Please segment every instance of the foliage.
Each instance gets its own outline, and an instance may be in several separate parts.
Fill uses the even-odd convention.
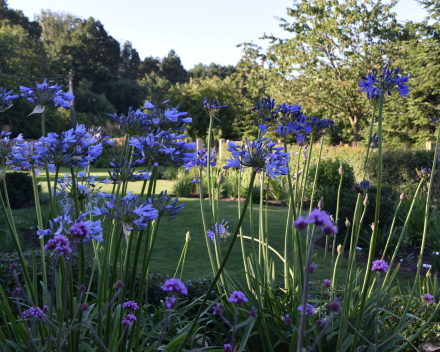
[[[190,180],[187,178],[182,178],[184,179],[179,179],[173,184],[172,193],[180,197],[186,197],[190,195],[192,186],[191,185]]]
[[[6,174],[7,190],[10,204],[12,209],[17,209],[27,207],[33,205],[33,185],[32,178],[29,174],[20,172],[11,172]],[[2,186],[0,192],[4,195],[4,190]],[[39,186],[39,190],[41,191],[41,186]]]

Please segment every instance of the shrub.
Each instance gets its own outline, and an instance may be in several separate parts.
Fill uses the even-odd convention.
[[[172,192],[177,196],[182,197],[186,197],[190,195],[191,193],[192,184],[191,184],[189,179],[185,178],[177,180],[173,185],[172,190]]]
[[[270,199],[271,199],[282,202],[283,204],[287,204],[288,199],[290,195],[289,192],[289,188],[288,181],[286,177],[283,177],[278,179],[278,181],[273,179],[270,180],[268,186],[268,190]]]
[[[17,209],[26,207],[31,206],[34,202],[33,183],[32,178],[29,174],[21,172],[8,172],[6,175],[6,182],[7,188],[10,204],[12,209]],[[0,187],[3,196],[4,198],[4,191],[3,187]],[[39,191],[41,191],[41,187],[42,186],[38,185]]]

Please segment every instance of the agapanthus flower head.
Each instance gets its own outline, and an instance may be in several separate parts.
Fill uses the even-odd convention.
[[[127,195],[119,200],[118,201],[113,193],[108,200],[106,200],[100,209],[96,205],[92,213],[96,216],[103,215],[107,216],[108,219],[117,221],[123,228],[124,232],[126,235],[135,228],[141,230],[145,228],[150,220],[154,220],[159,216],[157,211],[148,201],[142,202],[141,195],[133,195],[131,190]]]
[[[110,162],[110,167],[113,167],[113,173],[108,169],[109,176],[112,184],[118,184],[124,182],[129,182],[144,181],[149,180],[151,175],[148,170],[140,170],[135,174],[136,168],[136,163],[134,162],[130,163],[126,158],[123,158],[121,162],[115,162],[117,163]]]
[[[158,128],[165,129],[171,129],[177,131],[185,131],[187,127],[182,124],[187,124],[192,122],[192,117],[186,117],[187,112],[179,112],[179,104],[177,107],[167,106],[169,100],[164,101],[162,104],[153,104],[146,100],[144,106],[147,111],[147,119],[150,125],[149,133]]]
[[[9,164],[12,170],[17,171],[29,171],[33,166],[37,175],[39,175],[39,170],[43,168],[45,164],[44,159],[40,154],[39,149],[42,145],[41,142],[36,141],[36,142],[17,141],[12,147],[11,153],[10,160],[7,160],[7,164]],[[47,163],[50,172],[55,172],[55,165],[51,163]]]
[[[215,239],[218,235],[220,242],[225,242],[226,238],[230,236],[230,234],[227,229],[228,229],[228,222],[227,222],[223,219],[221,223],[215,223],[212,230],[207,230],[207,234],[215,244]]]
[[[187,296],[188,292],[186,287],[179,279],[175,278],[171,278],[173,279],[168,279],[161,288],[164,292],[168,292],[172,295],[177,296],[182,294]]]
[[[362,76],[362,80],[359,84],[360,89],[361,87],[361,92],[367,92],[367,97],[370,99],[377,99],[380,95],[382,91],[384,95],[391,95],[393,90],[397,90],[402,98],[403,97],[407,96],[409,92],[409,88],[404,83],[408,82],[409,76],[402,77],[398,74],[399,68],[394,69],[390,69],[386,66],[379,75],[376,69],[375,69],[370,73],[366,76]]]
[[[155,131],[140,137],[139,136],[133,137],[130,141],[130,145],[136,149],[132,156],[139,158],[134,162],[138,164],[144,163],[161,166],[174,166],[178,167],[191,161],[196,155],[192,150],[196,148],[195,143],[187,143],[182,139],[186,139],[186,135],[180,135],[169,130],[161,130],[160,128]]]
[[[236,291],[232,292],[228,300],[228,301],[238,305],[248,302],[248,300],[246,296],[243,292],[239,291]]]
[[[0,88],[0,113],[2,113],[4,112],[12,106],[12,100],[16,99],[20,96],[18,95],[13,95],[13,90],[8,91],[7,92],[5,88],[1,87]]]
[[[147,199],[146,203],[152,206],[158,212],[159,216],[167,216],[169,217],[167,221],[174,219],[177,214],[186,206],[183,204],[177,205],[178,199],[179,198],[175,198],[171,203],[171,197],[167,193],[167,189],[158,195],[153,194],[150,198]]]
[[[21,96],[26,98],[29,102],[36,105],[35,110],[31,113],[42,113],[47,105],[53,104],[56,107],[67,108],[71,108],[70,101],[74,101],[74,96],[71,90],[66,93],[65,94],[62,90],[63,85],[48,85],[47,80],[46,78],[43,83],[39,84],[35,81],[36,88],[31,88],[20,86]]]
[[[233,167],[239,167],[241,172],[242,167],[250,167],[257,172],[265,171],[268,178],[274,178],[276,181],[278,176],[287,174],[288,169],[289,153],[280,152],[284,147],[275,147],[276,143],[270,139],[262,138],[262,139],[250,142],[246,139],[244,143],[240,146],[239,146],[232,142],[229,142],[229,146],[227,150],[232,154],[231,158],[227,160],[227,164],[223,167],[226,169]]]
[[[423,301],[425,301],[427,304],[435,302],[434,301],[434,297],[430,294],[429,293],[425,294],[425,295],[421,297]]]
[[[416,167],[416,171],[419,177],[420,178],[424,179],[430,176],[431,169],[429,168],[424,168],[422,167],[419,171]]]
[[[221,105],[220,102],[215,99],[214,99],[212,103],[209,103],[207,98],[205,96],[203,106],[204,104],[204,108],[210,116],[216,116],[220,110],[224,108],[228,108],[228,105]]]
[[[127,314],[124,318],[121,323],[124,327],[128,327],[132,325],[137,320],[135,316],[130,314]]]
[[[330,288],[331,286],[331,280],[327,279],[325,279],[323,285],[324,288]]]
[[[375,260],[377,261],[373,261],[372,269],[373,271],[382,272],[387,272],[389,265],[383,260]]]
[[[103,137],[99,129],[86,129],[84,125],[77,124],[76,128],[63,132],[59,135],[55,133],[48,133],[46,137],[40,137],[40,144],[38,147],[40,157],[51,163],[68,167],[86,167],[99,157],[103,150],[103,146],[112,144],[114,142],[107,137]]]
[[[19,143],[23,142],[23,138],[21,133],[15,138],[11,139],[10,137],[11,133],[12,132],[2,131],[0,135],[0,158],[5,158],[3,159],[10,160],[12,157],[12,148]]]
[[[288,314],[287,314],[281,318],[283,319],[283,320],[286,325],[291,325],[293,321],[292,320]]]
[[[440,118],[437,116],[435,116],[432,121],[431,119],[429,122],[436,125],[438,127],[440,127]]]
[[[192,159],[186,164],[185,165],[185,169],[188,170],[192,169],[194,167],[198,168],[198,169],[202,170],[207,167],[208,157],[207,153],[207,149],[202,149],[204,150],[198,150],[194,155]],[[215,167],[216,163],[217,153],[215,148],[212,148],[210,156],[210,165]]]
[[[213,315],[221,315],[223,313],[223,309],[220,306],[220,304],[218,304],[214,306],[213,309]]]
[[[139,307],[136,302],[132,301],[128,301],[122,304],[122,308],[128,310],[132,311],[136,311],[140,308]]]
[[[45,250],[53,250],[58,252],[59,254],[65,256],[63,257],[68,257],[71,252],[70,243],[69,239],[66,236],[62,235],[55,235],[54,237],[50,239],[44,247]]]
[[[321,118],[323,119],[316,117],[318,116],[310,116],[307,121],[306,123],[307,125],[310,129],[310,133],[317,135],[321,135],[325,133],[328,129],[329,131],[333,130],[334,124],[334,123],[333,119]]]
[[[370,187],[370,182],[366,180],[362,181],[360,183],[355,185],[355,189],[358,193],[362,194],[366,194],[368,193],[369,185]]]
[[[370,142],[370,148],[374,148],[378,145],[379,137],[378,138],[377,133],[376,133],[371,137]],[[383,138],[382,139],[383,141]]]
[[[312,315],[316,313],[314,307],[310,304],[307,303],[306,305],[305,314],[308,315]],[[301,306],[298,306],[297,310],[301,312],[303,311],[303,305],[299,305]]]
[[[112,118],[114,122],[118,124],[121,131],[130,136],[147,134],[151,129],[151,122],[146,113],[143,113],[140,109],[134,110],[131,106],[126,117],[123,113],[118,117],[116,113],[107,115]]]
[[[32,307],[27,310],[23,311],[23,318],[24,320],[28,320],[36,318],[40,320],[45,321],[46,316],[43,311],[43,310],[38,307]]]
[[[307,121],[307,117],[303,113],[300,105],[291,105],[284,103],[278,106],[276,110],[276,115],[278,124],[275,130],[279,135],[280,137],[285,135],[293,134],[296,136],[296,140],[298,145],[303,144],[307,137],[311,132],[312,128]]]
[[[275,99],[271,99],[270,95],[266,96],[268,97],[264,97],[260,100],[262,101],[257,101],[256,106],[251,109],[254,112],[259,116],[265,120],[270,121],[276,118],[276,114],[277,112],[275,106]]]

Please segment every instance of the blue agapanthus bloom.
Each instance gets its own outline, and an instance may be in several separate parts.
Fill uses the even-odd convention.
[[[176,204],[179,198],[175,198],[170,205],[171,197],[167,193],[167,191],[160,193],[157,197],[153,193],[152,197],[147,199],[147,203],[153,206],[153,208],[157,210],[159,217],[164,216],[169,216],[168,221],[174,219],[177,214],[184,208],[185,204],[177,205]]]
[[[371,137],[370,142],[370,148],[374,148],[378,145],[379,137],[378,138],[377,133],[376,133]],[[382,140],[383,142],[383,137]]]
[[[216,116],[220,110],[224,108],[228,108],[228,105],[221,105],[220,102],[215,99],[214,99],[212,103],[209,103],[207,98],[205,96],[204,101],[204,108],[210,116]]]
[[[111,144],[114,142],[107,137],[103,137],[99,129],[95,130],[91,129],[87,130],[84,125],[77,125],[75,129],[70,129],[69,131],[63,132],[59,135],[55,133],[48,133],[46,137],[40,137],[39,156],[50,163],[72,167],[76,166],[81,167],[86,167],[96,160],[103,150],[103,145]]]
[[[169,129],[180,131],[185,131],[187,127],[182,124],[192,123],[192,117],[186,117],[187,112],[182,112],[178,111],[179,105],[175,107],[170,106],[166,107],[169,102],[169,100],[164,101],[162,104],[158,104],[154,105],[146,99],[144,106],[148,110],[147,118],[149,122],[150,126],[149,132],[151,132],[155,129],[160,128],[164,130]]]
[[[359,82],[359,87],[361,88],[361,92],[367,92],[367,97],[370,99],[374,99],[380,96],[381,92],[388,95],[392,95],[392,90],[396,89],[399,93],[401,97],[407,96],[409,92],[409,88],[405,84],[408,80],[410,76],[402,77],[398,74],[399,68],[394,69],[396,70],[388,69],[386,66],[382,71],[382,73],[378,75],[375,68],[372,73],[369,73],[367,77],[361,76],[363,81]]]
[[[278,124],[274,132],[278,132],[279,136],[284,136],[284,133],[289,134],[295,134],[298,143],[303,142],[307,135],[311,132],[312,128],[307,122],[307,117],[303,113],[300,105],[289,105],[285,103],[278,106],[277,110]]]
[[[55,107],[70,108],[70,101],[74,101],[74,96],[71,90],[66,93],[65,94],[62,90],[63,85],[56,84],[51,86],[47,82],[46,78],[43,83],[39,84],[35,81],[36,88],[31,88],[20,86],[21,96],[26,98],[31,103],[36,104],[35,110],[31,113],[42,113],[47,105],[54,104]]]
[[[228,151],[232,153],[231,158],[227,160],[227,164],[223,168],[239,167],[241,171],[242,166],[247,167],[251,167],[254,171],[259,172],[263,170],[266,172],[267,177],[277,179],[278,176],[287,174],[288,169],[289,153],[282,153],[283,147],[275,147],[276,143],[270,139],[262,138],[262,139],[250,142],[246,139],[244,143],[240,146],[237,146],[234,142],[229,142]]]
[[[260,100],[262,101],[257,101],[256,106],[250,110],[254,112],[259,116],[265,119],[263,120],[270,121],[277,117],[277,112],[275,108],[275,99],[271,99],[270,95],[269,94],[266,98],[264,97]]]
[[[317,134],[321,135],[325,133],[325,130],[333,130],[334,126],[334,121],[331,119],[322,118],[322,119],[315,116],[310,116],[308,119],[307,124],[311,129],[311,133]]]
[[[223,219],[221,223],[217,223],[213,226],[212,230],[207,230],[207,234],[209,238],[210,237],[214,244],[215,243],[215,239],[218,235],[220,242],[225,242],[226,238],[230,236],[230,234],[227,229],[228,229],[228,222],[227,222]]]
[[[204,150],[198,150],[195,154],[192,160],[188,162],[185,166],[186,170],[190,170],[194,167],[198,168],[202,170],[206,167],[207,167],[207,161],[208,157],[207,153],[207,149],[202,149]],[[212,148],[210,156],[210,165],[215,167],[216,163],[217,154],[215,148]]]
[[[419,177],[423,179],[427,178],[430,174],[431,170],[430,168],[424,168],[422,167],[419,171],[416,167],[416,171]]]
[[[8,91],[7,92],[5,88],[1,87],[0,88],[0,113],[2,113],[4,112],[12,106],[12,100],[16,99],[20,96],[18,95],[13,95],[13,90]]]
[[[136,167],[136,163],[134,162],[130,163],[126,158],[123,158],[122,162],[118,163],[114,163],[110,162],[110,166],[114,168],[112,173],[109,169],[108,172],[110,176],[111,183],[116,184],[123,182],[134,182],[144,180],[149,180],[151,175],[148,170],[139,170],[135,175]]]
[[[10,165],[11,169],[15,171],[31,170],[31,167],[34,167],[37,176],[39,173],[39,169],[43,168],[45,164],[44,158],[40,154],[40,150],[42,147],[42,143],[38,141],[32,142],[21,141],[16,143],[12,148],[11,155],[11,159],[7,161],[7,164]],[[48,168],[50,172],[55,172],[55,165],[52,163],[48,163]]]
[[[12,155],[12,148],[18,143],[19,143],[23,142],[23,138],[21,133],[15,138],[11,139],[10,137],[11,133],[10,132],[2,131],[0,135],[0,156],[1,158],[5,158],[7,160],[11,159]]]
[[[437,127],[440,127],[440,118],[438,117],[434,117],[433,120],[428,121],[433,124],[437,125]]]
[[[361,194],[365,194],[368,193],[369,185],[370,187],[370,182],[366,180],[365,180],[361,182],[360,183],[355,185],[355,188],[357,192]]]
[[[141,230],[145,228],[150,220],[155,220],[158,216],[158,212],[148,201],[142,202],[141,195],[133,195],[132,190],[128,194],[119,201],[118,201],[113,193],[109,200],[105,201],[101,208],[95,206],[92,214],[96,216],[105,215],[108,219],[117,221],[123,228],[123,230],[126,235],[135,228]]]
[[[186,135],[180,135],[171,132],[171,128],[167,131],[159,129],[155,132],[153,132],[141,137],[137,136],[132,138],[129,144],[135,148],[134,156],[139,157],[136,161],[137,164],[144,163],[160,166],[180,166],[191,161],[195,157],[195,152],[188,152],[196,147],[195,143],[187,143],[182,139],[186,138]]]
[[[123,113],[119,117],[116,113],[112,114],[108,114],[119,126],[120,130],[130,136],[139,135],[143,135],[149,133],[151,128],[151,122],[147,114],[142,112],[140,109],[134,110],[131,106],[126,117]]]
[[[78,218],[74,222],[71,218],[69,211],[64,211],[61,215],[49,221],[49,228],[45,230],[38,228],[37,234],[38,234],[40,239],[46,236],[55,236],[62,235],[70,238],[71,232],[71,228],[74,224],[78,224],[84,222],[90,230],[90,237],[99,242],[103,242],[103,230],[101,224],[101,220],[93,221],[87,219],[89,213],[80,214]],[[88,240],[87,238],[82,242],[87,242]]]

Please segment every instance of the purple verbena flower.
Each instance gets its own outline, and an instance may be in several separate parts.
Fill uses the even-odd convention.
[[[91,231],[88,225],[88,224],[83,221],[80,221],[76,223],[70,228],[71,236],[74,239],[85,241],[89,239],[91,234]]]
[[[313,262],[314,263],[311,263],[309,267],[305,267],[305,271],[310,273],[314,273],[316,269],[319,266]]]
[[[287,314],[281,318],[283,319],[285,324],[287,325],[291,325],[292,324],[292,320],[288,314]]]
[[[254,318],[257,318],[257,311],[255,307],[252,307],[251,311],[249,313],[250,316]]]
[[[70,253],[71,253],[70,242],[68,238],[63,235],[56,235],[48,241],[46,245],[44,247],[45,250],[55,250],[60,254],[67,258]]]
[[[299,216],[293,223],[293,225],[296,229],[298,232],[307,228],[308,224],[308,222],[303,216]]]
[[[314,307],[310,304],[307,303],[306,306],[305,314],[307,315],[311,315],[316,313]],[[301,306],[298,306],[297,310],[301,312],[303,311],[303,305],[299,305]]]
[[[220,304],[217,304],[217,305],[213,307],[213,315],[221,315],[223,313],[223,309],[220,306]]]
[[[389,267],[387,263],[383,260],[375,260],[377,261],[373,261],[372,269],[373,271],[382,272],[387,272],[387,271]]]
[[[331,286],[331,281],[327,279],[325,279],[323,285],[324,288],[330,288]]]
[[[42,310],[40,308],[36,307],[32,307],[27,310],[23,311],[23,319],[25,320],[29,320],[35,318],[39,319],[40,320],[45,321],[46,316]]]
[[[124,303],[123,302],[122,308],[125,309],[133,311],[137,311],[139,308],[136,302],[132,301],[128,301]]]
[[[434,297],[430,294],[426,293],[428,294],[426,294],[423,296],[422,297],[422,298],[425,302],[429,304],[429,303],[433,303],[434,301]]]
[[[132,325],[137,320],[135,316],[130,314],[127,314],[124,318],[121,323],[123,326],[128,327]]]
[[[336,298],[330,302],[329,305],[329,310],[332,312],[336,313],[340,313],[341,309],[341,306],[339,301]]]
[[[318,327],[322,327],[326,322],[327,321],[323,318],[316,320],[315,323]]]
[[[165,297],[165,300],[164,304],[166,309],[171,309],[175,306],[176,298],[173,296],[169,297]]]
[[[239,291],[234,291],[230,296],[228,300],[228,301],[238,305],[248,302],[248,300],[246,296],[243,292]]]
[[[232,348],[230,344],[225,344],[224,347],[223,352],[233,352]]]
[[[178,279],[176,278],[171,278],[173,279],[168,279],[161,288],[162,288],[162,290],[176,296],[183,294],[183,295],[187,295],[188,293],[186,286]]]

